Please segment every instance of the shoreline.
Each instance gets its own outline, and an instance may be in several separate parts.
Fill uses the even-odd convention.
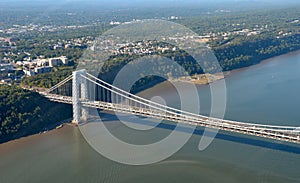
[[[3,147],[1,146],[5,147],[9,146],[7,147],[18,145],[23,146],[21,145],[25,142],[31,141],[29,142],[35,142],[40,139],[43,138],[48,138],[48,136],[52,136],[53,134],[62,133],[59,131],[65,131],[69,129],[75,127],[70,123],[65,123],[61,128],[57,129],[55,128],[50,130],[45,133],[38,133],[23,137],[9,141],[5,142],[0,144],[0,150],[6,150],[1,148]]]
[[[298,50],[280,55],[266,59],[260,61],[259,63],[245,67],[236,69],[229,71],[225,71],[221,73],[213,74],[202,74],[196,75],[197,78],[201,77],[201,79],[199,79],[185,80],[186,76],[182,79],[171,79],[167,81],[175,82],[179,82],[184,83],[194,84],[198,86],[203,86],[208,85],[211,83],[216,82],[220,80],[224,79],[232,75],[237,73],[242,72],[250,68],[257,67],[261,66],[262,64],[266,64],[273,61],[273,60],[278,58],[290,56],[300,54],[300,49]],[[156,86],[155,84],[153,87]],[[193,78],[194,76],[193,77],[190,78]]]
[[[248,68],[258,67],[264,64],[266,64],[273,61],[274,59],[278,59],[278,58],[290,56],[300,54],[300,49],[296,51],[295,51],[280,55],[266,59],[262,60],[258,63],[253,65],[241,68],[235,69],[231,71],[226,71],[230,74],[226,75],[226,77],[236,73],[238,73],[245,70],[250,69]]]
[[[67,125],[69,126],[73,126],[71,122],[72,122],[72,119],[69,118],[48,126],[42,131],[38,132],[40,133],[35,133],[24,136],[14,139],[10,140],[0,143],[0,145],[2,145],[15,142],[24,139],[36,136],[41,135],[48,133],[52,131],[58,130],[61,129],[57,127],[59,127],[63,128]]]
[[[240,68],[230,71],[226,71],[223,77],[217,80],[213,80],[213,81],[209,83],[216,82],[221,79],[224,79],[234,74],[245,71],[246,70],[253,67],[258,67],[262,65],[262,64],[266,64],[273,61],[275,59],[288,56],[300,54],[300,50],[296,50],[298,51],[295,51],[277,56],[267,59],[261,61],[257,64],[246,67]],[[75,126],[71,124],[72,119],[66,119],[64,120],[48,126],[46,127],[45,131],[18,138],[1,143],[0,144],[1,145],[12,143],[22,140],[22,139],[31,138],[31,137],[46,134],[44,133],[46,130],[46,133],[53,131],[60,130],[55,128],[61,125],[63,125],[62,129],[63,127],[64,129],[66,125],[69,126]],[[186,83],[192,83],[196,85],[197,86],[204,86],[209,84],[210,83],[203,84],[196,81],[195,82],[191,81],[182,81],[177,79],[175,80],[168,80],[171,81]],[[163,82],[161,83],[159,83],[149,88],[143,90],[137,93],[138,94],[142,93],[163,83],[165,83]]]

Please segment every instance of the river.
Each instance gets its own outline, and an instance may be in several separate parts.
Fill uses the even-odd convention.
[[[78,128],[66,125],[64,128],[6,143],[0,145],[0,183],[49,182],[167,182],[204,182],[243,183],[266,182],[274,183],[285,182],[300,182],[300,146],[298,145],[267,140],[259,138],[229,133],[220,133],[210,146],[204,151],[198,151],[198,144],[201,136],[195,134],[181,150],[166,160],[155,164],[144,166],[128,166],[113,162],[100,155],[89,146],[82,136]],[[235,120],[268,124],[300,126],[300,115],[299,111],[300,103],[300,87],[299,83],[300,77],[300,52],[274,58],[257,65],[235,72],[226,78],[227,92],[227,105],[225,118]],[[178,98],[169,83],[162,83],[142,93],[145,97],[160,95],[168,100],[175,106],[178,102]],[[209,86],[198,86],[201,102],[201,114],[208,114],[210,109]],[[158,128],[138,138],[148,141],[150,136],[155,140],[170,133],[170,129]],[[123,132],[122,128],[113,128],[114,133],[130,139],[135,139],[134,135]],[[102,114],[109,118],[113,117],[109,114]]]

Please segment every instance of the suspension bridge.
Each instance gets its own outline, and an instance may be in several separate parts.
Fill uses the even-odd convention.
[[[86,70],[75,71],[74,73],[61,82],[44,92],[39,92],[51,101],[73,105],[73,122],[77,124],[83,123],[89,119],[89,108],[94,108],[107,111],[111,111],[134,115],[159,119],[168,121],[193,125],[226,131],[255,136],[276,140],[300,144],[300,127],[290,126],[280,126],[241,122],[214,118],[192,113],[167,106],[151,101],[122,90],[86,72]]]

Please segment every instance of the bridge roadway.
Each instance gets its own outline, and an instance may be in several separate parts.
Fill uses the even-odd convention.
[[[274,126],[255,124],[226,120],[202,116],[193,116],[181,114],[179,113],[175,114],[171,112],[148,108],[143,108],[122,104],[123,103],[117,104],[98,101],[81,101],[83,107],[89,107],[98,109],[118,112],[137,115],[139,116],[148,117],[164,120],[193,125],[215,129],[255,136],[278,140],[287,142],[296,143],[300,144],[300,130],[299,128],[280,126]],[[52,101],[61,103],[72,104],[72,97],[58,95],[45,93],[40,93]]]

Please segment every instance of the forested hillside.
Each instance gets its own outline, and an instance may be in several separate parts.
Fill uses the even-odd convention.
[[[15,86],[0,86],[0,127],[0,143],[4,142],[43,131],[63,120],[72,117],[72,109],[70,105],[55,103],[49,101],[45,98],[37,93],[32,92]]]

